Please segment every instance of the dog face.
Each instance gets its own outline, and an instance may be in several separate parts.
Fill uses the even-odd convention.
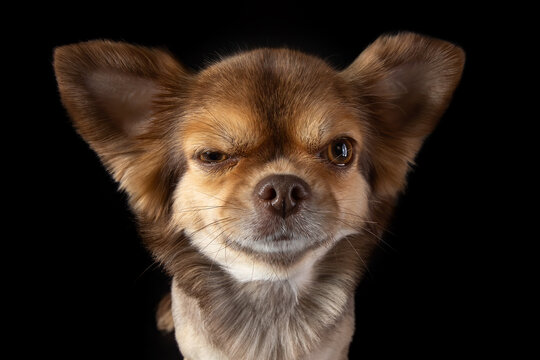
[[[174,236],[160,236],[155,233],[180,234],[198,251],[228,270],[240,280],[262,279],[290,276],[291,270],[312,263],[326,253],[338,241],[350,235],[380,234],[397,195],[403,188],[410,163],[446,107],[461,75],[464,60],[463,51],[449,43],[412,34],[379,38],[344,71],[336,71],[320,59],[291,50],[261,49],[225,58],[196,74],[186,70],[168,52],[125,44],[98,41],[62,47],[55,51],[55,67],[62,99],[79,132],[98,154],[113,176],[130,196],[130,203],[150,241],[149,247],[166,268],[173,268],[171,253],[179,248]],[[350,244],[356,252],[359,244]]]
[[[356,109],[350,99],[344,80],[319,59],[287,50],[258,50],[225,60],[202,72],[194,82],[193,100],[187,107],[176,137],[179,141],[177,146],[187,163],[186,169],[174,192],[173,222],[179,229],[183,229],[200,251],[223,264],[236,268],[245,265],[247,274],[252,275],[253,266],[271,263],[274,267],[294,263],[308,252],[323,247],[329,248],[333,243],[344,236],[361,230],[366,213],[369,188],[358,161],[368,129],[361,112]]]

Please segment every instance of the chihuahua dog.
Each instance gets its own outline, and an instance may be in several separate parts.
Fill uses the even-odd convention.
[[[346,359],[354,330],[354,291],[364,271],[366,259],[383,234],[417,152],[445,110],[460,79],[464,63],[464,51],[448,42],[411,33],[378,37],[349,67],[338,71],[319,58],[288,49],[258,49],[226,57],[197,72],[186,69],[168,51],[109,41],[94,41],[59,47],[54,52],[54,65],[61,98],[79,134],[98,155],[109,172],[127,194],[146,247],[172,278],[171,293],[158,306],[158,328],[173,331],[182,354],[189,360],[236,359],[309,360]]]

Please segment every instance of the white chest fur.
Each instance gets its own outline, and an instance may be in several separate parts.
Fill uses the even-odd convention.
[[[207,331],[204,325],[206,321],[196,299],[189,296],[177,286],[176,281],[172,283],[172,310],[175,328],[175,337],[182,353],[187,360],[233,360],[225,355],[228,344],[212,344],[212,334]],[[319,345],[309,354],[302,356],[300,360],[346,360],[349,346],[354,330],[354,297],[351,296],[341,318],[334,326],[330,335],[321,341]],[[258,354],[257,359],[267,359],[264,354]]]

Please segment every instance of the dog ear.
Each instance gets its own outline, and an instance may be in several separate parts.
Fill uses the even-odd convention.
[[[163,202],[167,185],[165,177],[168,170],[164,169],[166,152],[158,140],[162,135],[154,115],[156,111],[156,99],[169,90],[167,84],[175,83],[179,85],[186,80],[187,73],[177,61],[167,52],[128,44],[105,41],[91,41],[57,48],[54,53],[54,67],[62,101],[74,123],[76,129],[95,151],[114,178],[129,195],[131,204],[134,208],[152,217],[157,216],[163,209]]]
[[[370,147],[368,157],[371,163],[371,183],[374,191],[383,196],[387,195],[394,196],[404,188],[408,170],[424,140],[432,131],[448,104],[461,76],[465,59],[464,50],[447,42],[411,33],[403,33],[393,36],[382,36],[362,52],[356,60],[340,74],[355,88],[355,100],[364,109],[368,109],[372,130]]]

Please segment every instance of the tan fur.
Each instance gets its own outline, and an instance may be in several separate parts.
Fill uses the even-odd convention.
[[[156,314],[156,318],[157,328],[161,331],[167,333],[174,331],[174,322],[172,314],[172,307],[171,309],[172,303],[171,294],[168,294],[159,302],[158,307]]]
[[[198,73],[189,73],[165,51],[103,41],[97,41],[61,47],[55,51],[55,68],[62,100],[81,135],[99,155],[110,172],[128,194],[145,243],[173,280],[172,297],[164,299],[158,309],[158,328],[169,330],[173,321],[177,340],[183,355],[190,360],[207,359],[346,359],[354,328],[354,290],[363,273],[370,253],[384,232],[399,193],[404,189],[410,164],[448,104],[461,75],[465,56],[462,50],[446,42],[409,33],[378,38],[344,71],[337,71],[318,58],[287,49],[260,49],[224,58]],[[296,214],[280,220],[262,209],[254,190],[259,182],[275,174],[299,177],[309,188],[309,193]],[[327,147],[340,138],[348,138],[354,158],[347,166],[337,167],[324,157]],[[204,151],[217,151],[228,155],[225,161],[211,166],[199,159]]]

